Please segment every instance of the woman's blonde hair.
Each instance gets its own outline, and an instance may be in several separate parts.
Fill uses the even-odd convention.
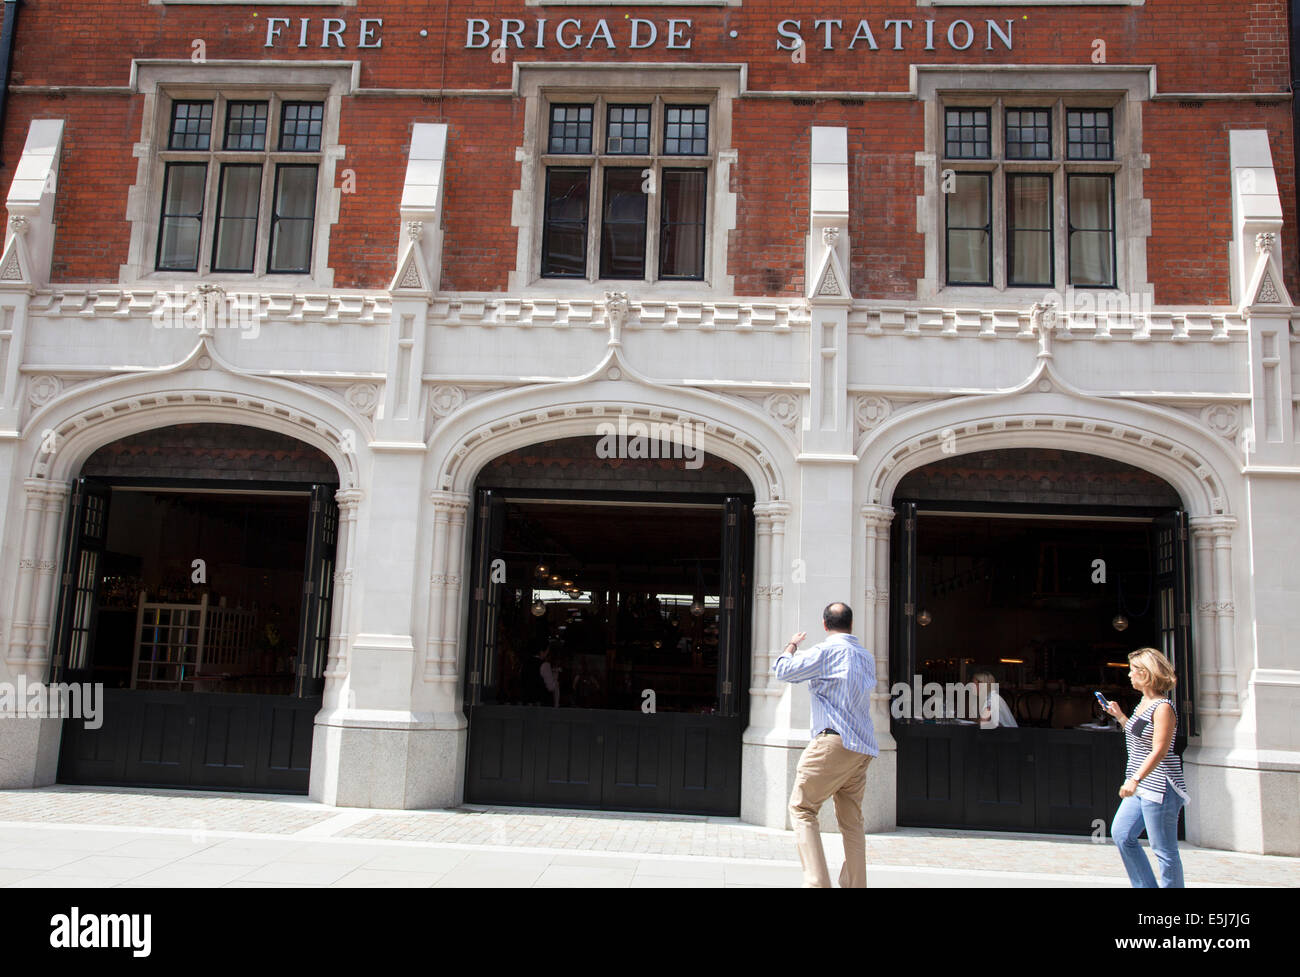
[[[1128,658],[1130,665],[1136,665],[1145,669],[1150,676],[1149,686],[1151,690],[1161,694],[1166,694],[1176,686],[1177,679],[1172,664],[1159,650],[1146,646],[1129,653]]]

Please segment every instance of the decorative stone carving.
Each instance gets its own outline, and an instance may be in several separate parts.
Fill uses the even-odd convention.
[[[22,273],[17,249],[16,247],[10,251],[9,256],[4,266],[0,271],[0,281],[22,281]]]
[[[417,220],[407,221],[407,233],[409,238],[412,242],[420,240],[423,234],[423,230],[424,222]]]
[[[30,405],[34,408],[39,407],[50,401],[62,391],[63,384],[59,377],[52,375],[40,375],[32,378],[28,385],[28,398]]]
[[[1281,304],[1282,300],[1280,295],[1273,281],[1271,273],[1266,272],[1261,283],[1260,288],[1255,300],[1256,303],[1265,304]]]
[[[1268,254],[1272,252],[1274,245],[1275,237],[1274,233],[1268,232],[1256,233],[1255,242],[1255,249],[1257,253],[1264,254]]]
[[[1234,405],[1218,404],[1204,407],[1200,414],[1202,422],[1213,432],[1229,440],[1234,439],[1239,430],[1240,425],[1238,408]]]
[[[605,296],[605,309],[610,335],[608,345],[616,346],[621,344],[621,331],[627,320],[631,310],[630,302],[627,293],[622,291],[606,291]]]
[[[464,389],[454,385],[438,385],[431,390],[429,402],[430,410],[438,417],[447,417],[464,403],[466,396]]]
[[[817,294],[823,296],[838,296],[842,295],[842,290],[832,264],[828,266],[819,288]]]
[[[410,259],[407,263],[404,275],[398,285],[399,288],[407,288],[416,289],[421,288],[423,284],[417,265],[416,261]]]
[[[861,396],[856,399],[855,406],[855,418],[860,429],[864,432],[872,430],[884,421],[892,412],[892,405],[888,399],[877,396]]]
[[[344,394],[344,399],[347,404],[364,416],[372,416],[377,406],[379,399],[379,389],[376,384],[363,382],[353,384],[347,388]]]
[[[839,227],[824,227],[822,230],[822,236],[823,242],[826,247],[831,248],[836,245],[839,235]]]
[[[793,431],[800,418],[801,414],[799,397],[788,393],[774,393],[765,398],[763,405],[766,412],[787,429]]]
[[[10,226],[16,235],[22,235],[26,234],[30,227],[29,219],[23,215],[14,215],[10,217]]]

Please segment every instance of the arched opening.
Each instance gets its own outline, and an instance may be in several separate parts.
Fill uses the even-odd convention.
[[[753,488],[741,470],[723,459],[681,451],[681,440],[628,441],[578,436],[534,445],[499,456],[482,469],[476,481],[465,699],[470,732],[465,795],[467,801],[736,815],[739,811],[741,735],[747,722]]]
[[[307,792],[313,717],[320,707],[331,624],[334,552],[337,533],[337,468],[323,452],[284,434],[236,425],[203,423],[154,428],[104,445],[88,457],[71,488],[53,639],[53,681],[103,689],[101,722],[94,728],[77,721],[65,723],[59,770],[60,782]]]
[[[1180,715],[1179,749],[1195,719],[1189,600],[1191,589],[1186,516],[1178,493],[1161,478],[1124,463],[1081,453],[1041,448],[1015,448],[956,455],[907,472],[895,490],[891,664],[891,723],[898,745],[898,823],[911,826],[953,826],[1085,834],[1113,816],[1124,767],[1123,735],[1101,710],[1095,694],[1129,704],[1134,694],[1128,680],[1127,653],[1144,645],[1159,648],[1174,662],[1180,679],[1174,699]]]

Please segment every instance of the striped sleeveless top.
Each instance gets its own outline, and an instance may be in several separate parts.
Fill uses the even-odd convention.
[[[1124,725],[1127,751],[1126,778],[1134,778],[1154,749],[1154,712],[1163,703],[1168,703],[1171,709],[1175,708],[1170,700],[1163,699],[1153,703],[1142,714],[1134,713]],[[1167,785],[1173,788],[1182,798],[1185,804],[1191,800],[1184,782],[1181,759],[1173,750],[1173,738],[1163,760],[1138,784],[1136,795],[1157,803],[1163,802]],[[1175,709],[1174,737],[1177,732],[1177,714]]]

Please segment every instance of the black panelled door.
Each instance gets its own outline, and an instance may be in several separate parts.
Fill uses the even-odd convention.
[[[1161,650],[1174,666],[1177,679],[1175,694],[1180,720],[1175,748],[1180,752],[1187,736],[1197,734],[1195,674],[1191,629],[1191,593],[1188,517],[1186,511],[1174,510],[1155,520],[1154,529],[1156,556],[1156,592],[1158,600]]]
[[[312,487],[303,580],[303,596],[299,632],[299,650],[296,674],[296,694],[300,697],[323,695],[324,677],[329,645],[338,523],[338,507],[334,498],[335,486],[318,484]]]
[[[65,537],[64,553],[54,640],[53,682],[89,682],[92,670],[99,581],[107,536],[108,514],[111,490],[107,484],[83,477],[73,481]]]

